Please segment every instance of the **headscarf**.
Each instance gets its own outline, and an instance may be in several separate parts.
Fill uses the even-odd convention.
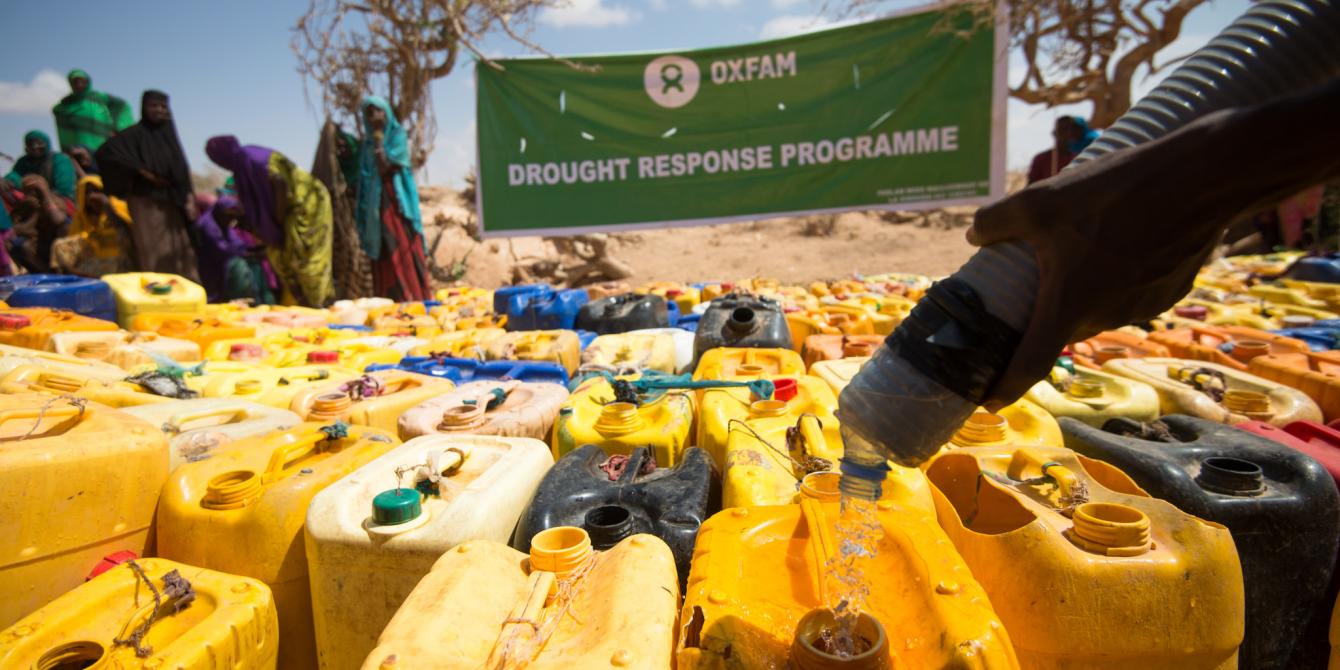
[[[107,257],[125,253],[130,250],[120,249],[120,232],[115,226],[109,225],[109,213],[106,209],[95,218],[86,211],[87,195],[90,188],[102,189],[103,185],[102,179],[95,174],[79,179],[75,201],[76,207],[69,234],[82,236],[88,241],[97,257]],[[109,197],[108,202],[111,214],[128,224],[132,222],[127,203],[118,198]]]
[[[1099,137],[1099,131],[1092,129],[1083,117],[1075,116],[1071,116],[1071,120],[1081,132],[1080,138],[1067,143],[1067,151],[1073,155],[1077,155]]]
[[[174,205],[182,207],[192,192],[190,170],[172,119],[160,124],[149,123],[144,117],[144,111],[151,100],[169,101],[167,94],[154,90],[146,90],[142,97],[141,121],[107,140],[97,152],[95,158],[100,168],[108,194],[124,198],[133,195],[169,198]],[[150,184],[137,173],[142,168],[170,180],[170,186],[161,189]]]
[[[40,130],[32,130],[24,135],[25,147],[30,141],[40,140],[46,144],[47,150],[45,156],[39,158],[26,153],[15,162],[6,178],[17,186],[21,183],[22,177],[32,174],[39,175],[45,179],[53,193],[71,200],[75,198],[76,173],[73,161],[66,155],[56,152],[48,135]]]
[[[383,235],[381,218],[382,180],[375,154],[377,138],[371,125],[364,119],[364,137],[360,154],[356,219],[360,240],[365,251],[374,260],[381,258],[384,242],[390,249],[393,243]],[[411,223],[415,232],[422,238],[422,226],[418,195],[413,175],[406,133],[386,100],[377,96],[367,96],[360,108],[360,113],[372,105],[386,112],[386,126],[381,140],[387,159],[398,167],[392,179],[400,214]]]
[[[67,82],[81,77],[89,82],[89,86],[81,93],[71,92],[52,108],[62,151],[68,151],[76,145],[86,146],[92,152],[97,150],[107,138],[134,124],[133,111],[123,99],[93,89],[91,77],[84,70],[74,69],[67,76]]]
[[[197,231],[199,272],[210,301],[221,301],[226,291],[226,266],[232,258],[247,255],[249,242],[240,226],[225,227],[217,221],[223,210],[237,208],[240,204],[238,199],[230,196],[220,196],[212,207],[206,210],[194,224]]]
[[[284,247],[283,225],[276,218],[276,201],[269,171],[269,163],[274,150],[252,145],[242,146],[236,137],[231,135],[223,135],[208,139],[206,146],[206,155],[219,166],[232,172],[238,199],[242,202],[250,226],[267,246]]]

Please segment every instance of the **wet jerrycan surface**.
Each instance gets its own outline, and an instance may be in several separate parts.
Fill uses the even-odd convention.
[[[166,441],[154,425],[94,402],[80,406],[44,394],[7,394],[0,397],[0,539],[0,626],[7,626],[81,583],[101,557],[121,550],[143,555],[152,548],[154,509],[168,472]]]
[[[1155,389],[1159,396],[1161,414],[1186,414],[1224,423],[1238,423],[1250,420],[1261,420],[1278,426],[1301,420],[1319,421],[1322,415],[1316,403],[1301,391],[1228,367],[1209,362],[1167,358],[1114,359],[1104,365],[1103,371],[1147,384]]]
[[[810,366],[810,374],[824,380],[835,393],[840,393],[868,360],[869,356],[861,356],[831,360],[817,361]]]
[[[817,361],[832,360],[853,357],[870,357],[883,342],[886,337],[878,335],[827,335],[820,334],[807,336],[799,350],[807,367],[812,367]]]
[[[426,343],[415,347],[407,353],[413,356],[429,356],[437,354],[445,354],[451,358],[465,358],[485,361],[485,344],[504,335],[507,332],[500,328],[476,328],[455,331],[439,335]]]
[[[169,450],[169,473],[185,462],[192,462],[209,458],[216,449],[242,439],[259,436],[290,429],[302,422],[293,412],[256,403],[228,398],[197,398],[166,403],[151,404],[125,408],[124,412],[159,428],[168,440]]]
[[[791,349],[792,341],[787,322],[778,303],[768,298],[746,294],[734,293],[713,300],[699,321],[695,334],[695,359],[700,360],[706,351],[715,348],[770,348]]]
[[[576,371],[580,361],[581,346],[578,336],[570,330],[551,330],[545,331],[510,332],[485,344],[485,352],[487,360],[523,360],[555,362],[563,366],[569,375]]]
[[[445,552],[401,606],[361,668],[365,670],[458,670],[523,666],[532,670],[559,670],[606,667],[654,670],[671,668],[679,592],[672,555],[663,541],[645,533],[626,538],[608,551],[594,552],[584,530],[563,526],[538,535],[528,556],[499,542],[472,541]]]
[[[1071,344],[1070,348],[1074,362],[1078,365],[1099,370],[1109,360],[1129,358],[1162,357],[1169,357],[1170,354],[1166,346],[1131,333],[1120,331],[1107,331],[1088,339]]]
[[[1022,666],[1038,668],[1187,670],[1236,668],[1243,635],[1242,571],[1228,529],[1182,512],[1166,501],[1151,498],[1117,468],[1062,448],[998,446],[943,451],[925,467],[934,488],[940,523],[980,583],[1007,629]]]
[[[1055,418],[1044,409],[1026,399],[1021,399],[995,413],[980,408],[970,416],[951,438],[947,448],[958,448],[1008,445],[1023,446],[1059,447],[1063,445],[1062,433]]]
[[[675,342],[670,334],[661,332],[651,333],[626,333],[602,335],[596,337],[581,354],[582,369],[600,369],[616,374],[630,374],[649,369],[673,374],[678,372]]]
[[[202,386],[201,395],[205,397],[226,397],[246,400],[283,409],[289,409],[297,396],[315,386],[322,386],[332,383],[347,382],[357,378],[356,373],[325,368],[303,366],[283,369],[271,369],[257,368],[238,364],[234,367],[224,363],[206,365],[205,371],[208,378]]]
[[[199,285],[179,275],[143,272],[105,275],[101,278],[110,286],[114,296],[120,324],[128,329],[140,330],[131,326],[136,317],[148,313],[168,313],[193,315],[203,310],[206,302],[206,291]]]
[[[1251,433],[1194,417],[1172,415],[1164,418],[1171,441],[1145,440],[1108,431],[1140,430],[1138,426],[1114,420],[1101,430],[1066,420],[1062,422],[1068,447],[1121,469],[1145,490],[1191,514],[1227,526],[1232,533],[1241,562],[1246,596],[1246,633],[1240,658],[1244,668],[1296,668],[1319,667],[1327,652],[1323,639],[1335,591],[1328,591],[1340,541],[1340,509],[1335,484],[1329,473],[1307,455]],[[1311,620],[1315,634],[1310,642],[1302,641]]]
[[[809,625],[811,618],[837,600],[841,585],[827,566],[844,538],[838,532],[839,503],[804,499],[801,504],[727,509],[712,516],[700,530],[682,611],[676,659],[679,670],[751,668],[976,668],[991,670],[1019,668],[1009,638],[982,589],[937,525],[933,512],[884,500],[876,503],[872,520],[880,529],[873,557],[855,562],[869,589],[857,635],[873,644],[863,662],[838,663],[831,655],[815,653],[820,632]]]
[[[1098,427],[1111,418],[1124,417],[1139,421],[1153,421],[1159,417],[1159,397],[1152,387],[1146,384],[1089,368],[1080,368],[1074,375],[1060,367],[1054,367],[1050,376],[1034,385],[1025,395],[1026,399],[1041,407],[1056,418],[1070,417]]]
[[[38,307],[34,308],[8,308],[0,309],[0,344],[15,346],[38,350],[49,350],[49,340],[56,333],[83,331],[98,331],[113,332],[118,329],[115,323],[80,315],[73,312],[53,310],[48,308]]]
[[[742,376],[751,377],[760,376],[796,376],[805,374],[805,365],[799,354],[788,348],[748,348],[729,347],[707,350],[700,358],[694,371],[693,380],[727,380]]]
[[[258,581],[155,558],[135,559],[142,576],[129,564],[121,564],[71,590],[0,633],[0,667],[52,669],[81,668],[169,668],[187,670],[213,670],[217,668],[275,669],[278,644],[278,632],[274,604],[269,589]],[[125,639],[145,630],[138,644],[148,654],[139,656],[135,644]],[[156,599],[150,589],[161,595],[161,607],[155,616]]]
[[[738,507],[788,504],[796,501],[803,480],[812,473],[836,471],[843,453],[843,444],[836,415],[837,399],[827,384],[816,378],[803,375],[796,377],[770,377],[776,389],[771,399],[755,399],[746,387],[712,388],[703,390],[696,443],[711,456],[721,474],[722,507]],[[886,497],[897,497],[907,504],[930,511],[934,507],[924,475],[918,469],[893,466],[883,487]]]
[[[687,579],[689,564],[699,526],[706,519],[710,502],[713,474],[711,460],[703,450],[691,447],[685,450],[682,459],[673,468],[661,467],[651,459],[649,450],[637,447],[627,456],[611,456],[595,445],[585,445],[559,459],[544,477],[517,525],[511,545],[524,552],[530,551],[532,538],[542,531],[559,526],[580,527],[587,532],[595,549],[605,551],[627,537],[640,533],[652,534],[665,541],[673,553],[680,581]]]
[[[1301,390],[1318,404],[1327,422],[1340,418],[1340,352],[1328,351],[1263,355],[1252,358],[1248,365],[1252,374]]]
[[[445,551],[471,540],[506,542],[527,503],[554,461],[546,444],[536,439],[466,435],[439,435],[417,438],[392,449],[317,493],[308,509],[305,534],[307,563],[310,573],[317,653],[322,669],[359,668],[399,606]]]
[[[1248,370],[1248,361],[1257,356],[1272,354],[1305,353],[1309,349],[1303,341],[1252,328],[1237,326],[1204,326],[1155,331],[1149,335],[1149,340],[1166,346],[1174,358],[1209,361],[1244,371]]]
[[[316,664],[308,570],[302,533],[309,502],[319,491],[399,444],[395,438],[376,429],[327,423],[305,423],[289,431],[238,441],[218,450],[207,460],[184,464],[173,472],[163,489],[157,516],[158,552],[163,558],[262,580],[272,591],[279,619],[280,641],[279,668],[311,668]]]
[[[611,334],[622,333],[633,330],[670,327],[670,322],[666,299],[660,295],[642,295],[630,293],[601,298],[582,305],[575,319],[575,329],[593,331],[598,334]]]
[[[437,396],[451,392],[456,387],[450,380],[398,370],[382,370],[365,374],[357,379],[312,386],[294,396],[289,409],[308,421],[343,421],[358,425],[369,426],[394,434],[398,434],[398,420],[403,412]]]
[[[543,441],[549,438],[559,409],[569,395],[565,386],[549,383],[529,383],[510,381],[482,381],[465,383],[448,393],[434,397],[402,413],[398,420],[398,432],[402,439],[434,434],[455,435],[491,435],[513,437],[529,437]]]
[[[639,398],[637,403],[617,400],[610,382],[600,376],[583,382],[570,396],[561,409],[555,422],[551,444],[556,459],[587,444],[595,444],[611,454],[629,455],[635,447],[651,447],[658,467],[673,467],[681,460],[683,450],[691,445],[694,416],[694,401],[691,393],[671,390],[649,400]],[[621,378],[635,381],[638,374]]]

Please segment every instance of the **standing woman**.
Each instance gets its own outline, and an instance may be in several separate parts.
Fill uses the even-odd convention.
[[[233,173],[237,194],[245,211],[246,223],[267,247],[267,254],[283,285],[297,301],[306,306],[322,307],[335,300],[331,271],[332,233],[332,213],[330,197],[325,187],[309,173],[298,168],[285,155],[270,149],[252,145],[242,146],[234,135],[212,137],[206,144],[206,152],[212,161]]]
[[[143,94],[140,122],[109,138],[95,154],[108,195],[127,201],[133,223],[130,227],[138,270],[176,274],[198,282],[196,258],[187,227],[196,217],[190,171],[171,114],[166,93],[150,89]]]
[[[71,153],[75,147],[85,147],[88,152],[95,151],[110,137],[134,123],[133,110],[123,99],[92,88],[90,76],[84,70],[74,69],[66,77],[72,91],[55,105],[52,109],[62,152]]]
[[[395,117],[388,102],[378,96],[368,96],[363,103],[364,136],[360,159],[356,221],[362,246],[373,261],[376,294],[399,301],[427,300],[429,293],[419,201],[412,170],[406,133]]]
[[[332,270],[337,299],[353,299],[374,296],[372,263],[362,249],[355,221],[359,164],[359,141],[328,118],[323,127],[311,174],[325,185],[331,198],[333,218]]]

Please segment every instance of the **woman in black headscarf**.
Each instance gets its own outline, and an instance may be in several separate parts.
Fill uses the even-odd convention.
[[[150,89],[142,95],[141,121],[111,137],[97,150],[96,157],[107,194],[124,199],[128,204],[132,220],[131,232],[139,270],[177,274],[198,282],[197,262],[188,231],[188,223],[196,218],[189,167],[171,116],[167,94]]]

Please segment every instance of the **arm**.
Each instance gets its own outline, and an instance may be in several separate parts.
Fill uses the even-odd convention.
[[[275,198],[275,207],[276,219],[282,223],[286,221],[288,212],[290,205],[288,184],[286,180],[280,176],[275,174],[271,174],[270,179]]]

